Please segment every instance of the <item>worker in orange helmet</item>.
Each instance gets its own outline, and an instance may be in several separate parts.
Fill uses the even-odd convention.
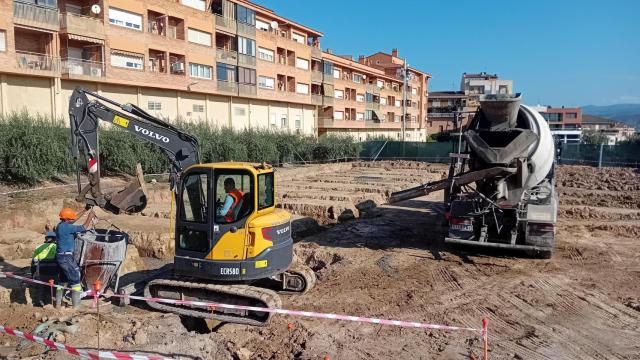
[[[78,218],[77,212],[70,208],[63,208],[59,214],[60,222],[56,227],[55,231],[57,239],[56,250],[56,260],[62,271],[61,276],[61,281],[71,287],[72,291],[72,303],[75,308],[80,306],[82,288],[81,283],[79,265],[74,261],[75,240],[75,236],[79,233],[86,231],[92,224],[93,219],[96,217],[94,211],[90,210],[83,225],[73,225]],[[57,288],[56,293],[56,306],[61,306],[63,292],[62,289]]]

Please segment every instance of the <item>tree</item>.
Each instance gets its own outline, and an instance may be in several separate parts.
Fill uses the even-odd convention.
[[[604,134],[600,132],[591,130],[587,130],[582,132],[582,143],[587,144],[597,145],[602,144],[607,144],[608,142],[608,137]]]

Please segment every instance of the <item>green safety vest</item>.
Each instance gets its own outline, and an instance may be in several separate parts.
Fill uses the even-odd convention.
[[[35,250],[32,258],[39,261],[46,260],[55,260],[56,256],[56,251],[57,247],[55,243],[44,243]]]

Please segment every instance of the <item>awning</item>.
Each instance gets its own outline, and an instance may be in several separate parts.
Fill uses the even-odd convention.
[[[126,56],[139,57],[143,58],[144,56],[143,54],[132,52],[122,50],[112,49],[111,50],[111,54],[115,54],[122,55]]]
[[[323,84],[323,91],[325,96],[332,96],[332,98],[335,94],[334,93],[334,86],[331,84],[325,84],[327,83]]]
[[[72,40],[86,41],[102,45],[104,45],[104,40],[98,39],[80,35],[72,34],[68,34],[68,38]]]
[[[373,110],[373,113],[376,118],[381,121],[384,119],[379,111],[375,110]]]

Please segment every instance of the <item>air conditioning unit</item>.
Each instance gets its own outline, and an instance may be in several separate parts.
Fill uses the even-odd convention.
[[[91,76],[95,76],[98,77],[102,76],[102,69],[100,68],[91,68]]]
[[[171,65],[171,68],[173,72],[184,72],[184,63],[180,62],[176,62]]]

